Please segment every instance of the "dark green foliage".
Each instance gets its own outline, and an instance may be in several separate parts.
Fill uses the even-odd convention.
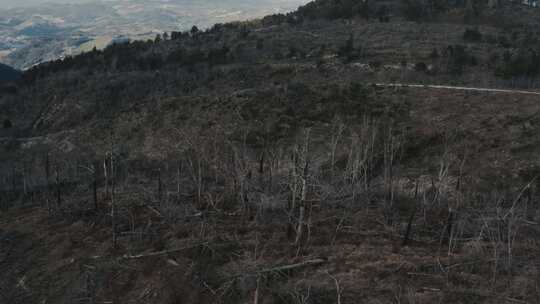
[[[369,20],[371,14],[372,14],[371,10],[372,11],[370,3],[371,3],[370,0],[364,0],[366,1],[361,1],[361,2],[358,6],[358,12],[361,17],[367,20]]]
[[[292,45],[288,47],[287,59],[288,58],[295,58],[297,56],[298,52],[297,48],[294,46]]]
[[[198,34],[199,32],[199,30],[197,26],[193,26],[190,32],[192,36],[194,36]]]
[[[528,31],[523,35],[523,38],[521,39],[520,46],[524,47],[539,46],[540,44],[540,39],[538,35],[538,33],[535,33]]]
[[[384,22],[385,23],[390,22],[390,12],[389,8],[385,5],[381,5],[377,10],[376,15],[380,22]]]
[[[496,71],[496,75],[506,79],[518,77],[533,78],[537,77],[540,73],[540,54],[538,50],[530,48],[532,49],[521,49],[514,53],[505,52],[503,56],[503,64]]]
[[[210,49],[207,59],[208,59],[208,63],[212,65],[223,64],[227,62],[227,57],[229,53],[230,49],[226,46],[221,47],[223,48]],[[197,58],[200,59],[202,58]]]
[[[190,36],[189,32],[183,32],[173,31],[172,33],[171,31],[170,39],[173,40],[179,40],[184,39]]]
[[[164,61],[161,55],[157,54],[151,54],[139,59],[136,61],[138,65],[140,70],[155,70],[159,69],[164,65]]]
[[[104,71],[151,71],[158,70],[168,65],[192,66],[201,63],[212,65],[228,63],[231,59],[229,48],[224,45],[220,47],[203,45],[204,41],[199,41],[199,36],[203,38],[203,34],[194,26],[190,32],[171,32],[170,40],[158,34],[155,40],[114,43],[102,51],[94,49],[90,52],[84,53],[73,57],[69,56],[34,67],[23,74],[24,83],[31,83],[50,74],[68,70],[77,71],[88,70],[89,73],[98,73]],[[221,31],[227,28],[236,28],[232,25],[217,25],[204,33],[206,37],[219,37]],[[172,43],[182,45],[164,49],[163,45]]]
[[[355,47],[355,43],[354,36],[355,35],[351,34],[347,40],[344,45],[339,48],[338,52],[338,56],[345,59],[345,61],[349,62],[353,60],[357,59],[361,57],[361,49]]]
[[[494,67],[498,63],[500,59],[500,55],[497,53],[491,53],[488,59],[488,63],[490,67]]]
[[[482,41],[483,36],[481,32],[477,29],[466,29],[463,35],[463,39],[466,41],[471,42],[478,42]]]
[[[366,19],[370,18],[371,9],[369,0],[364,1],[360,0],[320,0],[316,1],[310,2],[304,6],[300,7],[297,12],[299,16],[310,19],[327,19],[331,20],[338,19],[345,19],[360,16]],[[386,13],[383,20],[386,20]]]
[[[430,56],[428,56],[432,59],[436,59],[440,57],[438,50],[435,47],[430,54]]]
[[[448,46],[445,52],[445,56],[448,61],[448,72],[459,75],[463,73],[463,69],[467,66],[476,66],[478,63],[477,58],[472,54],[470,54],[470,51],[461,45],[456,45],[452,46]]]
[[[3,128],[6,129],[12,128],[12,126],[13,126],[11,121],[9,119],[5,119],[3,123]]]
[[[249,36],[251,32],[246,26],[242,26],[238,32],[238,35],[239,39],[245,39]]]
[[[482,35],[484,36],[484,40],[486,43],[493,44],[497,44],[498,42],[497,37],[491,34],[484,34],[486,35]]]
[[[415,70],[421,72],[426,72],[428,70],[427,65],[423,62],[419,62],[415,64]]]
[[[13,95],[17,94],[18,90],[17,86],[13,84],[8,84],[10,83],[4,85],[0,85],[0,96],[5,95]]]
[[[186,56],[186,52],[184,49],[180,48],[178,48],[170,53],[168,56],[168,57],[167,61],[171,63],[182,63],[184,59]]]
[[[406,19],[417,22],[434,20],[437,15],[448,10],[449,7],[459,7],[465,5],[458,1],[438,0],[401,0],[401,12],[405,17]]]
[[[405,17],[410,20],[415,21],[422,21],[427,20],[430,16],[430,12],[429,8],[425,2],[421,0],[402,0],[402,10]]]
[[[498,37],[498,44],[503,47],[506,48],[508,48],[512,46],[507,36],[502,35]]]
[[[261,22],[264,26],[279,25],[284,23],[287,22],[288,18],[286,15],[282,14],[275,14],[273,15],[265,16],[262,20]]]
[[[381,62],[377,60],[373,61],[371,61],[369,62],[369,66],[374,69],[378,69],[382,66],[382,62]]]
[[[198,48],[187,52],[187,54],[183,63],[187,65],[193,65],[197,63],[205,61],[206,56],[204,52],[200,49]]]
[[[258,50],[262,50],[264,47],[264,39],[260,38],[258,39],[257,40],[256,49]]]
[[[262,92],[255,97],[256,102],[249,102],[244,104],[240,111],[243,121],[249,121],[257,126],[258,131],[252,131],[249,135],[251,144],[261,146],[265,142],[273,142],[292,136],[299,128],[307,127],[323,123],[331,123],[336,116],[348,121],[355,122],[365,116],[373,117],[401,115],[407,115],[407,105],[390,105],[389,101],[378,96],[375,89],[356,82],[340,85],[334,84],[317,87],[313,87],[303,82],[292,82],[287,85],[286,96],[279,98],[274,95]]]

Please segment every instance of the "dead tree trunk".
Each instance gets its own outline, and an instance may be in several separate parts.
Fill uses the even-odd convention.
[[[264,172],[264,166],[266,154],[266,144],[265,144],[262,151],[261,156],[259,160],[259,170],[258,170],[260,175],[263,176]]]
[[[46,180],[46,184],[47,190],[49,190],[50,184],[50,164],[49,153],[46,154],[45,163],[45,168]]]
[[[410,216],[408,220],[406,231],[404,235],[402,243],[402,247],[408,246],[407,245],[410,239],[410,235],[412,231],[412,227],[417,210],[416,204],[416,200],[415,203],[415,205],[412,210]]]
[[[407,245],[410,238],[410,235],[412,231],[412,227],[414,220],[416,214],[418,210],[418,204],[417,200],[418,194],[419,182],[417,179],[416,183],[413,202],[414,202],[414,206],[411,212],[410,216],[408,220],[406,231],[404,235],[402,243],[402,247],[404,247]]]
[[[56,167],[55,170],[55,181],[56,191],[57,207],[60,208],[61,204],[61,188],[60,177],[58,167]]]
[[[157,185],[158,187],[157,192],[158,200],[158,204],[161,204],[162,202],[162,185],[161,172],[161,168],[159,168],[158,171]]]
[[[15,164],[13,164],[12,167],[12,172],[11,176],[12,182],[12,190],[13,196],[16,196],[16,171]]]
[[[93,192],[94,210],[97,211],[98,211],[99,208],[98,203],[98,169],[99,165],[97,162],[94,166],[93,164],[93,183],[92,181]]]
[[[26,163],[27,162],[23,162],[23,177],[22,175],[23,181],[23,194],[25,198],[28,194],[27,174],[28,169]]]
[[[181,180],[181,162],[180,160],[177,166],[177,176],[176,180],[177,184],[176,190],[177,194],[177,199],[180,200],[181,184],[180,186]]]
[[[302,178],[300,205],[297,233],[296,237],[295,244],[299,244],[304,233],[304,229],[306,218],[305,220],[306,210],[307,185],[308,173],[308,167],[309,165],[306,161]]]
[[[537,209],[537,206],[533,199],[533,190],[531,185],[527,190],[525,194],[526,204],[527,208],[526,215],[527,220],[533,221],[535,217]]]
[[[384,173],[386,192],[385,209],[386,221],[388,225],[393,225],[394,209],[394,173],[395,159],[397,155],[399,144],[394,137],[392,126],[388,130],[387,138],[385,139],[384,148]]]
[[[447,218],[447,222],[445,228],[444,234],[442,239],[442,243],[445,244],[450,244],[452,238],[452,234],[454,218],[454,214],[452,210],[450,208],[449,213]]]
[[[108,170],[107,161],[107,157],[105,157],[103,161],[104,182],[105,184],[105,197],[107,198],[109,195],[109,183]]]
[[[114,170],[114,157],[111,148],[110,159],[110,163],[111,175],[110,173],[111,181],[111,196],[110,194],[111,202],[111,216],[112,240],[113,248],[116,248],[117,244],[116,225],[116,212],[115,191]]]
[[[302,184],[301,189],[300,207],[299,214],[297,232],[295,243],[297,245],[299,244],[302,238],[304,233],[304,229],[306,222],[306,202],[308,182],[309,161],[309,157],[308,155],[309,151],[310,129],[306,129],[306,134],[304,147],[302,152],[303,156],[303,167],[301,180]]]

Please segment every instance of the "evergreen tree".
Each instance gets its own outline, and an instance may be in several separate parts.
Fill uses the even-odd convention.
[[[8,129],[12,127],[12,123],[9,119],[5,119],[3,123],[3,127],[4,129]]]
[[[199,32],[199,31],[198,27],[194,25],[191,29],[190,33],[191,33],[192,36],[194,36],[198,34]]]

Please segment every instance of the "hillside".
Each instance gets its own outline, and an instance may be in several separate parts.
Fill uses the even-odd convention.
[[[538,303],[540,296],[538,289],[540,170],[540,10],[528,6],[502,1],[460,3],[451,1],[387,1],[373,2],[317,0],[289,14],[279,14],[252,21],[218,24],[206,30],[170,32],[151,40],[122,43],[37,66],[25,72],[20,80],[0,92],[0,209],[0,303],[340,303]]]
[[[0,64],[0,82],[5,81],[10,81],[17,80],[21,75],[22,74],[18,71],[6,65]]]

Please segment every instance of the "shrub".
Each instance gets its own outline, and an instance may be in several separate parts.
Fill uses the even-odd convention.
[[[481,41],[483,36],[481,32],[477,29],[466,29],[463,35],[463,39],[466,41],[473,42],[479,42]]]
[[[498,44],[503,47],[506,48],[508,48],[512,46],[512,45],[509,40],[507,36],[503,35],[500,35],[498,38]]]
[[[491,66],[496,66],[499,61],[500,57],[498,53],[492,53],[489,55],[488,64]]]
[[[536,50],[532,49],[522,49],[513,54],[509,52],[505,52],[503,56],[503,65],[499,67],[496,71],[496,75],[503,78],[522,77],[529,78],[533,78],[537,77],[540,73],[540,52]]]
[[[455,74],[462,74],[464,66],[474,66],[478,64],[478,60],[474,55],[470,54],[468,49],[461,45],[456,45],[452,46],[448,46],[445,52],[445,56],[448,57],[448,72]]]
[[[12,126],[13,126],[11,121],[9,119],[5,119],[3,123],[3,128],[6,129],[12,128]]]
[[[423,1],[419,0],[402,0],[402,10],[405,17],[410,20],[415,21],[420,21],[425,20],[428,18],[429,14],[428,8],[424,3]]]
[[[257,38],[256,49],[258,50],[262,50],[264,47],[264,39],[260,38],[258,40]]]
[[[382,5],[378,8],[377,13],[376,13],[378,18],[381,23],[386,23],[390,21],[389,10],[387,6],[386,5]]]
[[[16,86],[12,84],[6,84],[8,85],[0,86],[0,96],[4,94],[9,95],[13,95],[17,94],[18,90],[17,86]]]
[[[429,58],[430,57],[432,59],[436,59],[440,57],[439,54],[438,50],[435,47],[430,54]]]
[[[421,72],[426,72],[427,70],[427,65],[423,62],[419,62],[415,64],[415,70]]]
[[[370,18],[371,12],[370,1],[343,0],[339,1],[331,0],[320,0],[316,1],[313,1],[299,8],[296,14],[297,17],[303,18],[316,19],[320,18],[334,20],[332,19],[349,18],[354,17],[358,15],[366,19]]]

